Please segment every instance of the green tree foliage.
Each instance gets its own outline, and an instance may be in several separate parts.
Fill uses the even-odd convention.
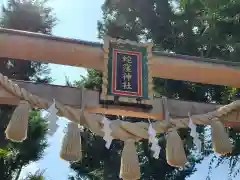
[[[132,0],[106,0],[102,7],[103,15],[103,19],[98,22],[99,38],[103,38],[106,35],[116,38],[127,39],[138,41],[152,41],[154,44],[154,51],[161,51],[194,56],[199,56],[205,58],[212,58],[223,59],[227,61],[238,61],[239,53],[239,33],[236,32],[239,27],[239,1],[215,0],[212,1],[204,0]],[[201,133],[201,137],[204,141],[204,150],[200,157],[193,153],[193,148],[192,141],[187,130],[181,130],[181,136],[185,143],[185,147],[190,164],[183,170],[173,168],[167,165],[165,158],[165,153],[162,149],[160,160],[153,160],[146,141],[138,143],[138,150],[141,163],[142,175],[142,179],[152,180],[162,178],[168,180],[183,180],[195,171],[195,165],[201,161],[203,157],[212,154],[211,141],[209,138],[209,128],[198,127]],[[72,164],[72,168],[77,172],[79,176],[83,176],[89,179],[117,179],[119,168],[119,162],[122,146],[121,142],[114,142],[110,151],[104,149],[104,143],[102,139],[91,134],[87,130],[84,133],[84,158],[82,162]],[[228,103],[239,96],[239,90],[231,87],[212,85],[205,85],[197,83],[163,79],[159,78],[153,78],[155,93],[163,95],[172,98],[202,102]],[[227,156],[222,156],[218,161],[218,165],[224,162],[228,162],[231,170],[230,173],[236,175],[240,170],[234,169],[238,160],[239,134],[235,131],[230,129],[230,134],[235,146],[233,153]],[[74,83],[78,86],[83,86],[90,89],[101,89],[101,73],[94,70],[90,69],[87,77],[83,77],[80,81]],[[164,149],[164,140],[159,142]],[[94,152],[101,152],[101,156],[97,154]]]
[[[74,82],[74,86],[83,87],[87,88],[88,89],[92,89],[101,90],[102,80],[102,73],[97,71],[93,69],[87,69],[87,73],[88,73],[87,77],[81,76],[81,80],[80,81],[76,81]]]
[[[30,163],[38,160],[42,158],[44,151],[44,150],[47,146],[47,141],[46,137],[47,131],[47,122],[43,119],[40,116],[40,112],[38,111],[32,111],[30,114],[28,129],[28,138],[24,141],[21,143],[9,142],[6,147],[0,149],[0,177],[1,177],[5,180],[12,180],[13,176],[17,180],[21,172],[22,168]]]
[[[27,31],[47,34],[51,34],[52,29],[56,23],[56,19],[53,13],[51,8],[46,5],[48,1],[44,0],[28,0],[24,1],[16,0],[9,0],[6,6],[3,5],[2,10],[2,14],[0,22],[0,26],[6,28]],[[48,77],[49,71],[47,64],[36,62],[27,61],[11,60],[5,57],[6,58],[1,58],[0,65],[0,72],[8,77],[13,79],[26,80],[30,80],[42,82],[48,82],[52,79]]]
[[[240,24],[240,18],[238,9],[240,8],[240,1],[229,1],[225,0],[217,1],[216,0],[210,1],[202,0],[204,1],[195,0],[191,1],[187,0],[181,0],[181,4],[180,6],[183,10],[194,7],[197,11],[198,15],[195,21],[199,24],[196,29],[199,32],[200,29],[204,29],[201,34],[202,39],[199,39],[202,46],[202,52],[204,56],[228,60],[229,61],[239,61],[239,42],[240,38],[239,33],[236,32],[236,28],[239,28]],[[239,174],[240,170],[238,166],[239,154],[239,130],[229,129],[229,133],[232,140],[234,144],[234,149],[232,153],[228,155],[224,156],[218,157],[214,155],[211,161],[209,168],[209,173],[207,178],[210,179],[211,175],[212,169],[224,163],[229,165],[229,179],[234,178]],[[214,87],[212,86],[210,90],[212,98],[218,102],[228,102],[235,98],[239,96],[239,90],[234,88],[224,87]]]

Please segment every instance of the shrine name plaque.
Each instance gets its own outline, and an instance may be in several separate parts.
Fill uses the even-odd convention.
[[[131,104],[135,104],[152,105],[153,94],[152,77],[151,70],[150,66],[152,57],[152,44],[137,43],[127,40],[114,39],[107,37],[104,42],[104,66],[102,91],[100,99],[106,101],[113,101],[117,99],[118,103]]]

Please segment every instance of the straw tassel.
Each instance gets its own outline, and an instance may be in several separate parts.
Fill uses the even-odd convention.
[[[232,152],[232,148],[233,148],[228,136],[228,135],[223,125],[220,121],[214,120],[213,120],[211,124],[212,139],[212,143],[213,149],[214,149],[216,153],[223,155],[227,154]]]
[[[173,129],[168,133],[167,137],[166,150],[166,158],[169,165],[176,167],[182,167],[186,164],[187,160],[185,152],[182,141],[179,135],[175,129]]]
[[[60,157],[65,160],[67,161],[76,162],[74,161],[79,161],[82,159],[81,142],[80,129],[78,128],[78,124],[71,122],[68,123],[67,131],[64,138],[63,139],[62,145],[60,153]]]
[[[134,140],[126,140],[124,143],[124,147],[122,153],[121,161],[120,176],[123,180],[136,180],[140,179],[141,175],[140,170],[139,161],[136,149]]]
[[[28,125],[28,121],[29,115],[30,105],[27,101],[23,100],[21,100],[19,104],[14,111],[9,123],[5,131],[5,132],[7,139],[9,139],[16,142],[20,142],[24,141],[27,137]]]

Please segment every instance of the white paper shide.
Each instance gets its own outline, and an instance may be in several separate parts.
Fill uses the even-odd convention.
[[[53,103],[47,110],[48,114],[44,117],[47,118],[49,122],[48,125],[49,133],[51,134],[55,133],[58,127],[57,123],[58,117],[57,115],[58,109],[56,108],[55,99]]]
[[[196,130],[196,126],[193,122],[191,118],[190,113],[189,114],[189,122],[188,126],[191,130],[190,132],[190,136],[193,137],[193,142],[196,146],[199,152],[200,151],[201,153],[201,147],[202,149],[201,144],[201,142],[199,138],[199,135]]]
[[[110,127],[111,121],[109,120],[104,116],[102,119],[103,126],[102,131],[104,132],[104,136],[103,138],[106,142],[105,146],[108,150],[110,148],[113,138],[111,135],[112,131]]]
[[[151,144],[151,148],[150,148],[153,152],[153,157],[156,159],[160,158],[159,157],[159,153],[160,155],[161,148],[158,144],[158,138],[156,136],[156,132],[152,126],[151,122],[149,125],[148,131],[149,139],[149,143]]]

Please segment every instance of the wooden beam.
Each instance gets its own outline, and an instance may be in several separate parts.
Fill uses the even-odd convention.
[[[149,118],[161,120],[163,119],[162,110],[162,98],[155,98],[153,103],[153,107],[150,111],[146,111],[132,107],[107,106],[109,108],[103,108],[98,102],[99,93],[96,91],[92,91],[83,89],[75,88],[45,84],[40,84],[28,82],[20,81],[13,81],[18,85],[33,93],[50,101],[54,98],[63,104],[71,106],[80,109],[81,106],[84,105],[89,113],[99,113],[115,115],[123,115],[129,117]],[[221,106],[220,105],[200,103],[184,101],[175,100],[169,99],[168,103],[168,107],[171,117],[174,118],[178,117],[179,118],[187,117],[188,112],[191,110],[192,114],[201,114],[213,111]],[[19,99],[0,87],[0,104],[18,105]],[[236,129],[240,129],[240,119],[236,118],[236,114],[232,113],[233,114],[229,115],[234,117],[228,117],[224,123],[225,126],[232,127]],[[95,115],[90,117],[94,119]]]
[[[146,112],[144,112],[143,109],[131,107],[121,106],[112,106],[104,107],[103,105],[95,106],[89,106],[85,105],[84,110],[90,113],[106,114],[118,116],[121,115],[128,117],[136,117],[148,119],[148,118],[152,119],[156,119],[161,120],[163,119],[163,115],[160,109],[158,113]]]
[[[237,67],[233,62],[232,66],[224,64],[219,64],[208,62],[203,62],[195,61],[190,59],[188,60],[174,57],[154,56],[153,64],[152,67],[152,71],[155,77],[159,77],[167,79],[180,80],[200,83],[205,84],[212,84],[228,86],[240,88],[240,81],[238,81],[236,77],[240,76],[240,63]]]
[[[0,29],[0,57],[6,57],[14,59],[28,60],[59,64],[92,68],[99,70],[103,70],[102,61],[103,63],[103,55],[101,47],[101,44],[96,43],[92,43],[64,38],[55,37],[51,36],[20,31],[3,29]],[[15,49],[16,46],[19,49]]]
[[[161,120],[163,119],[162,112],[162,98],[155,98],[153,104],[153,108],[148,111],[132,107],[128,107],[110,106],[109,105],[107,109],[103,109],[103,106],[99,104],[99,92],[84,89],[68,87],[64,86],[59,86],[46,84],[36,83],[20,81],[13,81],[21,87],[34,94],[50,101],[55,99],[63,104],[71,106],[79,109],[83,106],[87,106],[86,110],[92,113],[103,113],[115,115],[119,115],[123,114],[126,116],[144,118],[148,117]],[[186,117],[190,109],[193,114],[200,114],[209,112],[214,110],[220,106],[214,104],[210,104],[191,102],[175,100],[168,100],[168,106],[170,113],[171,117]],[[0,104],[18,105],[19,99],[12,95],[2,88],[0,88]]]
[[[14,59],[29,60],[39,61],[43,62],[91,68],[101,71],[104,71],[103,62],[103,53],[101,44],[57,37],[50,36],[39,34],[13,30],[4,29],[0,29],[0,57],[6,57]],[[240,77],[240,63],[236,63],[216,60],[189,56],[168,54],[160,52],[153,52],[154,58],[153,56],[152,72],[154,77],[159,77],[169,79],[181,80],[209,84],[225,85],[240,88],[240,82],[236,77]]]

